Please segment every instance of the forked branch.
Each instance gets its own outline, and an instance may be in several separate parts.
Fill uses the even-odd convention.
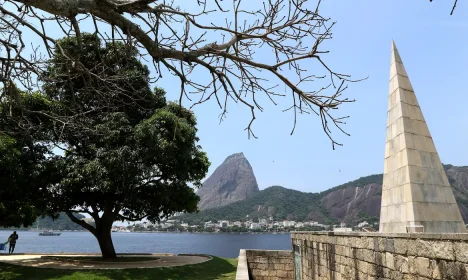
[[[0,31],[4,53],[9,54],[4,60],[7,70],[0,71],[0,78],[22,81],[24,85],[32,86],[35,77],[40,81],[48,58],[38,54],[34,59],[25,59],[24,52],[32,50],[18,49],[17,45],[28,46],[35,40],[30,38],[24,44],[23,31],[27,28],[43,42],[42,48],[49,56],[58,46],[47,32],[49,26],[59,27],[64,36],[79,36],[83,32],[92,32],[108,43],[118,41],[139,48],[142,59],[150,58],[154,67],[154,82],[168,74],[174,75],[180,82],[179,103],[190,102],[194,105],[201,104],[214,97],[221,109],[221,119],[227,114],[229,101],[240,102],[248,108],[252,117],[246,128],[249,136],[253,135],[252,124],[256,117],[255,112],[263,110],[264,97],[276,105],[281,97],[291,94],[293,100],[294,120],[294,131],[297,113],[315,112],[321,119],[324,130],[334,145],[338,143],[331,137],[330,122],[341,132],[342,118],[332,116],[330,109],[338,109],[342,104],[355,101],[342,96],[349,83],[360,81],[335,71],[325,63],[324,56],[328,52],[321,48],[323,42],[332,39],[333,22],[319,14],[320,0],[314,4],[305,0],[270,0],[258,1],[232,0],[230,6],[227,1],[209,0],[200,0],[184,3],[182,7],[176,5],[181,2],[146,0],[1,0],[0,13],[13,20],[13,26],[8,26],[8,19],[2,22],[10,30]],[[67,59],[67,54],[62,54],[68,67],[77,67],[75,59]],[[93,26],[93,30],[86,30],[88,26]],[[107,83],[111,87],[112,76]],[[9,39],[7,34],[16,34]],[[284,85],[285,91],[279,91]]]

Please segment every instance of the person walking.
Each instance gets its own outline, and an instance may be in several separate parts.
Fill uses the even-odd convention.
[[[11,234],[8,240],[9,242],[9,254],[13,254],[16,244],[16,242],[18,238],[18,235],[15,230],[13,233],[14,234]]]

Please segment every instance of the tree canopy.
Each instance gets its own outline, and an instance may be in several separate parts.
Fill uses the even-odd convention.
[[[40,215],[44,213],[45,207],[45,188],[41,190],[40,185],[44,180],[42,171],[45,158],[44,155],[45,149],[39,145],[31,143],[25,143],[24,139],[18,140],[10,136],[0,133],[0,227],[9,227],[30,226],[36,219]],[[0,107],[0,115],[3,111]]]
[[[32,95],[20,95],[20,99],[34,98],[35,102],[22,102],[21,118],[15,122],[11,116],[5,116],[12,124],[32,132],[31,136],[34,141],[48,144],[50,152],[53,146],[56,153],[47,157],[47,213],[65,212],[71,220],[88,230],[97,237],[104,257],[116,257],[110,234],[113,221],[134,221],[144,219],[157,221],[176,212],[193,212],[197,210],[198,197],[191,186],[199,187],[208,170],[209,163],[206,155],[198,144],[196,120],[192,112],[165,99],[165,91],[159,88],[150,89],[148,68],[138,60],[136,48],[119,42],[102,43],[96,35],[83,33],[80,37],[68,37],[59,41],[60,48],[51,60],[44,78],[43,92]],[[72,213],[86,213],[94,219],[95,225],[91,225],[75,217]],[[62,62],[63,55],[74,58],[79,66],[72,69]],[[80,74],[83,70],[87,72],[86,79]],[[62,116],[66,118],[57,118],[53,116]]]

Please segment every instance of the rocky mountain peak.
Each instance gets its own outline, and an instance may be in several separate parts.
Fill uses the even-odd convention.
[[[203,184],[197,193],[200,197],[199,208],[201,210],[220,207],[228,204],[246,199],[259,191],[258,185],[252,168],[250,164],[243,153],[236,153],[227,157],[224,161]]]

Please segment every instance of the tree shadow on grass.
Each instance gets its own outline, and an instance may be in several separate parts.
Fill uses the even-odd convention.
[[[237,263],[237,259],[225,259],[214,256],[212,260],[199,264],[173,267],[142,269],[116,269],[94,270],[49,269],[47,268],[37,268],[17,266],[3,263],[0,263],[0,280],[61,280],[134,280],[156,280],[154,279],[169,280],[231,280],[235,279]]]

